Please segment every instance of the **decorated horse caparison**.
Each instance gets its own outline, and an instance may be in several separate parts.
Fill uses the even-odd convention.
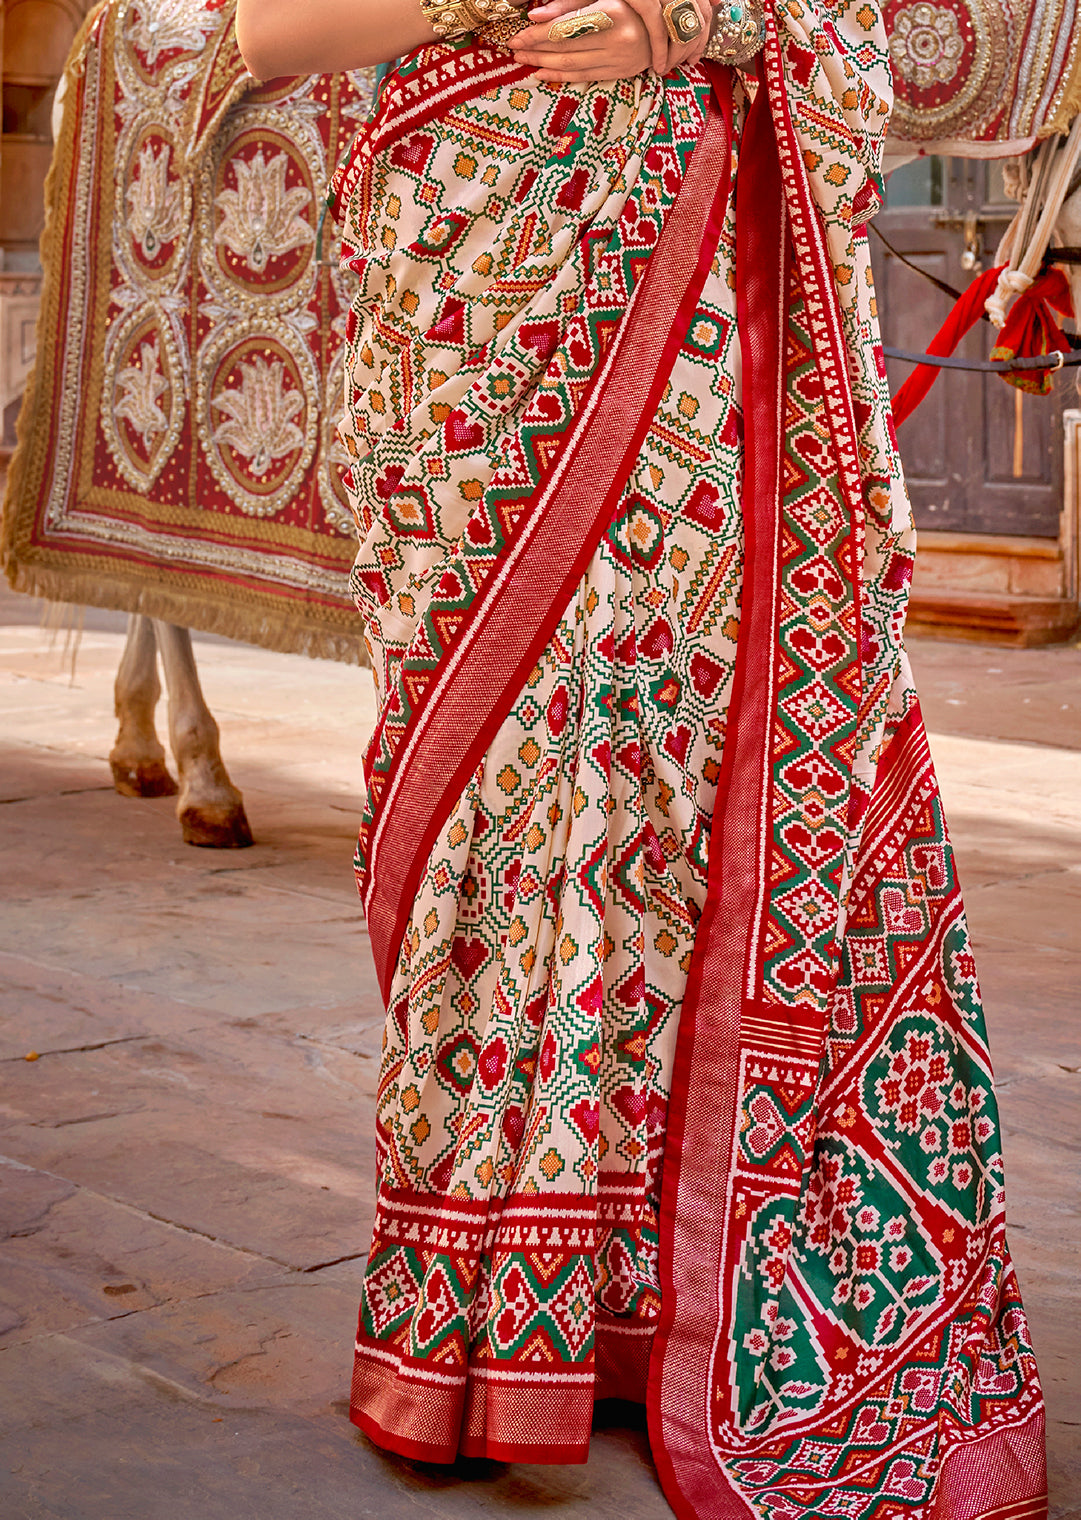
[[[241,799],[221,760],[217,726],[201,694],[188,628],[217,631],[274,649],[363,662],[359,624],[346,587],[356,536],[341,484],[336,428],[343,385],[341,345],[351,293],[337,265],[330,228],[320,260],[318,229],[326,182],[371,104],[372,80],[367,74],[292,79],[257,87],[235,48],[232,0],[104,0],[89,18],[70,58],[47,200],[44,291],[37,364],[28,388],[4,507],[3,564],[14,588],[52,599],[122,609],[133,615],[115,687],[119,735],[110,758],[117,790],[142,797],[176,791],[155,726],[160,652],[168,689],[170,739],[179,774],[178,814],[188,842],[221,847],[252,842]],[[896,95],[887,168],[920,153],[1017,158],[1024,201],[995,268],[966,293],[973,321],[989,299],[1000,327],[1001,356],[1050,352],[1065,342],[1053,312],[1067,310],[1066,279],[1045,267],[1048,243],[1081,243],[1081,50],[1077,0],[886,0]],[[1046,388],[1046,367],[1011,377],[1030,388]],[[934,376],[916,374],[903,405],[914,405]],[[1069,264],[1075,311],[1081,292],[1079,265]]]

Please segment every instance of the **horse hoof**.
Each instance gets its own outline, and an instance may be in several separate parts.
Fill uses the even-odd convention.
[[[242,805],[229,808],[188,806],[178,814],[185,843],[197,847],[224,849],[249,847],[255,843]]]
[[[120,795],[141,798],[150,798],[176,795],[179,787],[164,762],[158,760],[129,762],[117,757],[110,756],[110,764],[114,788]]]

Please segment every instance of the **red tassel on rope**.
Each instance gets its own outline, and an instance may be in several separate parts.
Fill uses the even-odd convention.
[[[1019,295],[1011,306],[997,343],[991,354],[992,360],[1007,360],[1017,357],[1032,357],[1057,351],[1065,353],[1070,349],[1070,342],[1052,315],[1052,307],[1067,318],[1074,315],[1069,283],[1061,268],[1051,267],[1039,276],[1030,287]],[[1021,390],[1046,395],[1052,386],[1050,370],[1035,370],[1003,375],[1007,383]]]
[[[1068,279],[1060,268],[1050,267],[1013,301],[991,358],[999,361],[1068,351],[1071,345],[1052,313],[1052,308],[1067,317],[1075,316]],[[926,350],[938,358],[951,355],[962,338],[983,314],[985,301],[993,291],[1003,266],[988,270],[971,282]],[[894,422],[897,427],[907,419],[926,395],[941,371],[929,365],[919,365],[902,386],[893,401]],[[1021,390],[1046,395],[1052,386],[1050,370],[1036,370],[1001,375],[1003,380]]]

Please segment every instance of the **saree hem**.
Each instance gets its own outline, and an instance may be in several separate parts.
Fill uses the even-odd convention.
[[[536,1465],[584,1465],[588,1460],[590,1443],[569,1445],[547,1445],[542,1448],[520,1442],[502,1442],[485,1439],[473,1440],[465,1437],[461,1442],[438,1446],[383,1427],[371,1416],[357,1409],[351,1409],[349,1419],[361,1432],[380,1448],[410,1460],[451,1467],[459,1457]]]
[[[644,1405],[653,1325],[624,1322],[598,1308],[595,1361],[573,1381],[574,1374],[559,1373],[562,1389],[543,1373],[513,1373],[473,1367],[460,1380],[449,1374],[435,1381],[419,1363],[414,1376],[388,1360],[382,1350],[370,1356],[359,1342],[355,1357],[350,1420],[378,1445],[410,1459],[450,1465],[459,1456],[546,1465],[583,1463],[588,1459],[594,1403],[611,1398]],[[565,1437],[576,1428],[582,1433],[572,1441]]]
[[[1047,1520],[1048,1496],[1043,1472],[1044,1418],[1042,1407],[1036,1406],[1022,1424],[992,1430],[961,1441],[944,1455],[931,1520]],[[995,1499],[989,1504],[986,1498],[973,1500],[978,1493]]]
[[[441,1381],[437,1388],[428,1376],[411,1378],[398,1367],[368,1357],[358,1348],[354,1371],[350,1419],[378,1445],[414,1460],[450,1464],[459,1456],[541,1464],[578,1464],[587,1461],[594,1394],[592,1367],[578,1381],[555,1386],[543,1372],[511,1378],[475,1375],[473,1368],[454,1388]],[[565,1439],[575,1429],[584,1433],[575,1440]]]

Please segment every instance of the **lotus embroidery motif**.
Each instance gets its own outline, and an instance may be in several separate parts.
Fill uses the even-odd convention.
[[[158,338],[153,338],[140,343],[138,363],[130,363],[118,372],[117,381],[123,393],[115,408],[115,416],[126,419],[141,437],[145,448],[149,453],[154,436],[167,432],[168,420],[158,404],[159,397],[168,390],[168,381],[160,372]]]
[[[153,67],[161,54],[176,49],[198,53],[205,47],[207,37],[216,25],[205,5],[193,5],[192,0],[153,0],[152,5],[143,0],[133,10],[128,29],[129,40],[144,56],[149,67]]]
[[[249,462],[252,475],[262,478],[275,460],[303,447],[304,435],[292,420],[303,407],[303,397],[295,390],[286,390],[284,383],[284,364],[280,361],[269,362],[257,355],[252,362],[240,364],[241,379],[240,388],[226,388],[212,403],[227,415],[212,435],[216,444],[229,446]]]
[[[222,221],[215,234],[215,243],[224,245],[257,272],[263,272],[270,258],[313,242],[315,235],[310,224],[298,213],[311,202],[311,193],[303,186],[285,187],[289,160],[283,151],[268,160],[261,149],[251,159],[234,161],[237,188],[221,190],[214,203],[222,212]]]
[[[151,143],[145,143],[140,151],[137,174],[133,178],[126,195],[132,239],[139,244],[146,258],[153,259],[163,245],[173,241],[182,229],[181,192],[179,183],[170,181],[168,174],[170,149],[164,144],[157,153]]]
[[[936,82],[947,83],[957,74],[965,47],[954,11],[922,1],[903,10],[896,17],[889,49],[899,73],[918,88],[924,89]]]

